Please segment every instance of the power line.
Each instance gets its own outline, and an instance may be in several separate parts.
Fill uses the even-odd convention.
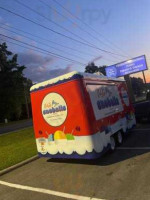
[[[49,21],[59,27],[75,36],[80,39],[83,40],[83,41],[91,46],[92,46],[98,49],[99,50],[103,50],[101,49],[95,45],[86,40],[82,37],[81,37],[78,35],[72,32],[68,29],[64,27],[50,19],[46,17],[44,16],[46,15],[43,15],[30,7],[23,3],[17,0],[13,0],[15,1],[21,5],[27,8],[33,12],[41,16],[45,19]],[[114,58],[117,58],[114,56],[118,55],[117,56],[119,55],[120,56],[120,55],[109,51],[105,50],[105,52],[107,51],[108,54],[108,52],[111,53]],[[84,30],[84,32],[88,33],[88,35],[89,33],[91,37],[91,34]],[[128,57],[126,56],[122,55],[121,56],[125,57]],[[81,27],[82,31],[83,31],[83,30]]]
[[[24,7],[37,14],[45,19],[50,22],[61,28],[66,31],[70,33],[76,37],[82,40],[91,46],[98,48],[98,47],[89,42],[83,38],[72,32],[68,29],[60,25],[52,20],[48,18],[44,15],[43,15],[30,7],[23,3],[17,0],[13,0]],[[113,56],[114,58],[115,53]]]
[[[70,33],[76,37],[80,39],[89,44],[94,46],[94,45],[90,43],[86,40],[83,38],[72,32],[68,29],[64,27],[59,24],[48,18],[44,15],[38,12],[25,4],[17,0],[13,0],[24,7],[37,14],[45,19],[50,22],[54,24],[64,30]]]
[[[45,55],[52,55],[49,53],[44,52],[41,50],[42,51],[35,49],[34,49],[30,47],[28,47],[18,44],[17,43],[6,40],[5,40],[1,38],[0,39],[1,40],[8,43],[13,44],[26,49],[33,50],[33,51],[41,53]],[[108,61],[110,61],[109,59]],[[113,62],[112,60],[111,62]],[[104,58],[103,57],[103,59],[104,59]]]
[[[89,42],[83,38],[72,32],[68,29],[60,25],[52,20],[48,18],[44,15],[38,12],[27,5],[17,0],[13,0],[16,2],[26,8],[42,17],[48,21],[52,23],[66,31],[70,33],[76,37],[80,39],[86,43],[87,44],[91,46],[95,47],[99,49],[98,47],[93,44]],[[112,53],[115,54],[111,56],[115,57],[113,56],[116,54]]]
[[[52,46],[48,45],[44,43],[31,38],[31,37],[26,36],[22,34],[16,32],[5,28],[4,27],[0,27],[0,28],[8,31],[16,34],[20,36],[24,36],[22,37],[32,40],[36,42],[38,42],[38,43],[43,45],[54,49],[58,51],[62,51],[61,52],[63,51],[61,50]],[[75,55],[65,51],[64,50],[63,53],[67,53],[69,55],[78,57],[80,59],[84,59],[82,57]]]
[[[115,44],[113,43],[105,37],[99,32],[98,32],[94,29],[93,28],[93,27],[89,25],[85,22],[80,19],[79,17],[74,15],[67,9],[61,4],[56,0],[53,0],[53,1],[65,10],[73,17],[82,23],[86,26],[88,27],[94,32],[102,37],[109,43],[116,47],[116,48],[120,50],[128,56],[131,57],[125,53],[127,52],[125,52],[121,49]]]
[[[36,22],[30,19],[25,17],[10,10],[2,7],[0,5],[0,9],[4,10],[5,11],[15,15],[30,22],[42,27],[52,32],[67,38],[77,42],[84,45],[92,48],[97,49],[106,53],[112,54],[113,55],[117,55],[122,57],[126,57],[125,56],[114,53],[100,48],[96,47],[80,41],[71,37],[65,35],[50,28],[38,23],[39,22]]]
[[[33,50],[33,51],[41,53],[45,55],[49,55],[51,54],[43,52],[39,50],[38,50],[28,47],[15,43],[7,40],[5,40],[1,38],[0,39],[1,40],[5,42],[19,46],[26,49]]]
[[[54,42],[50,40],[44,38],[36,35],[22,30],[15,27],[13,27],[9,25],[2,23],[0,23],[1,24],[8,27],[21,32],[32,36],[40,39],[45,41],[50,42],[54,44],[58,45],[64,48],[71,49],[69,50],[75,51],[79,53],[91,56],[95,56],[95,55],[88,53],[78,50],[75,49],[61,44]]]
[[[0,6],[0,9],[4,10],[21,18],[35,24],[42,27],[43,28],[44,28],[52,32],[67,38],[82,44],[87,46],[91,46],[90,47],[95,49],[95,47],[89,45],[80,41],[68,36],[54,30],[41,24],[39,24],[39,23],[32,20],[23,16],[12,11],[7,9]]]
[[[111,46],[101,40],[97,37],[92,34],[88,31],[84,30],[83,28],[76,23],[76,26],[82,31],[86,33],[96,40],[97,40],[104,45],[107,46],[113,50],[116,50],[114,48],[110,47]],[[46,3],[42,0],[38,0],[44,5],[58,14],[72,23],[75,24],[75,22],[61,13],[57,10],[56,11],[56,7],[55,9],[51,6]]]
[[[84,64],[75,60],[65,57],[60,55],[47,50],[43,49],[39,47],[37,47],[33,45],[29,44],[25,42],[20,41],[9,36],[2,34],[0,34],[2,36],[8,38],[12,40],[14,40],[20,43],[24,44],[28,46],[30,46],[37,49],[41,50],[50,54],[55,57],[56,57],[67,60],[72,62],[77,63],[81,65],[87,65],[85,64]]]
[[[83,52],[84,51],[77,50],[73,48],[62,45],[58,43],[54,42],[50,40],[48,40],[39,36],[33,34],[22,30],[15,27],[13,27],[9,25],[2,23],[0,23],[0,24],[8,27],[21,32],[32,36],[40,39],[41,40],[42,40],[56,44],[67,49],[69,49],[73,51],[75,51],[79,53],[95,57],[96,55],[91,54]],[[120,62],[118,60],[114,61],[116,60],[111,60],[107,58],[102,57],[101,59],[112,62]],[[7,31],[13,32],[17,34],[21,35],[21,34],[7,29],[5,30],[9,30]],[[0,28],[1,28],[6,29],[1,26]]]

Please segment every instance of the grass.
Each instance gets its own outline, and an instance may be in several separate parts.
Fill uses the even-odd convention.
[[[17,131],[12,133],[6,134],[0,136],[0,170],[2,170],[6,168],[16,164],[29,158],[37,154],[37,152],[34,135],[33,130],[33,128],[28,128],[26,129]]]
[[[15,124],[19,124],[23,122],[30,121],[31,119],[32,118],[28,119],[27,119],[15,121],[8,121],[8,123],[0,123],[0,127],[3,127]]]

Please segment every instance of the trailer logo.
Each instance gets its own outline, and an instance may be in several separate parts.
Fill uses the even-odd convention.
[[[123,88],[121,90],[121,94],[123,101],[127,107],[128,105],[129,107],[129,99],[127,91]]]
[[[56,93],[48,93],[44,98],[42,102],[42,113],[43,117],[48,124],[55,127],[62,125],[66,119],[67,115],[67,105],[64,99],[60,94]]]
[[[109,88],[107,87],[102,87],[98,89],[97,92],[98,98],[97,105],[99,110],[112,107],[114,106],[118,106],[119,104],[119,102],[118,97],[114,96],[113,95]]]
[[[102,87],[98,89],[97,88],[97,92],[98,98],[102,98],[106,96],[106,95],[110,97],[112,94],[112,92],[106,87]]]

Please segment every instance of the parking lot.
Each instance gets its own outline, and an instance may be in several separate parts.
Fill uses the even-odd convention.
[[[0,200],[10,200],[15,199],[24,200],[28,199],[37,200],[45,200],[49,199],[54,200],[77,199],[90,200],[95,199],[118,200],[122,199],[126,200],[137,199],[144,200],[150,199],[150,125],[148,124],[137,125],[137,126],[124,140],[123,144],[112,153],[107,153],[99,159],[94,161],[76,160],[53,160],[46,158],[40,158],[0,177]]]

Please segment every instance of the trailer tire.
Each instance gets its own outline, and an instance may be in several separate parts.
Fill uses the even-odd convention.
[[[110,138],[110,150],[113,151],[115,150],[116,144],[115,138],[112,136]]]
[[[116,135],[118,145],[122,144],[123,140],[123,135],[120,130],[117,134],[117,137]]]

